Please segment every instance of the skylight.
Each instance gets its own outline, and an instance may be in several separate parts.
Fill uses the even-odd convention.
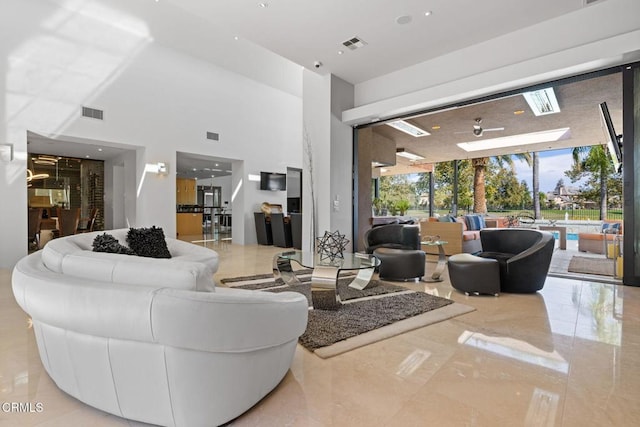
[[[519,146],[531,144],[550,142],[570,138],[570,127],[557,129],[510,136],[460,143],[456,144],[462,149],[469,152]]]
[[[537,116],[552,114],[560,112],[560,108],[555,95],[554,89],[551,87],[535,91],[523,93],[524,97],[534,114]]]
[[[419,137],[426,136],[430,135],[430,133],[418,127],[403,120],[399,120],[391,122],[385,124],[392,127],[398,130],[408,134],[414,137]]]

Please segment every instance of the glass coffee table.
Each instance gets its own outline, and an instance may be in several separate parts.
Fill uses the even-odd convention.
[[[319,255],[306,251],[292,250],[275,254],[273,260],[273,272],[276,279],[280,278],[287,284],[293,286],[301,284],[291,265],[291,261],[303,267],[313,269],[311,281],[312,304],[314,309],[328,309],[333,310],[337,309],[342,305],[337,288],[338,279],[342,271],[352,270],[358,272],[348,286],[356,289],[363,290],[368,286],[376,267],[380,265],[380,260],[370,254],[348,253],[343,254],[344,258],[336,258],[332,261],[328,259],[321,259]]]
[[[445,251],[443,245],[447,244],[447,241],[439,240],[430,240],[426,241],[422,241],[420,245],[433,246],[438,246],[438,259],[436,267],[433,272],[430,279],[423,279],[424,282],[439,282],[443,280],[441,276],[444,270],[446,263],[446,258]]]

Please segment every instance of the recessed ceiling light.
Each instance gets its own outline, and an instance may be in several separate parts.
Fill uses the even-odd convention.
[[[90,156],[88,155],[84,156],[87,158],[90,158]],[[70,165],[70,167],[71,167],[71,166]]]
[[[101,152],[104,150],[102,148],[98,148],[98,151]]]
[[[344,52],[345,51],[339,50],[337,51],[338,55],[342,55]]]
[[[425,158],[424,157],[417,154],[415,154],[405,150],[404,148],[397,148],[396,151],[396,155],[402,157],[409,159],[411,161],[423,160]]]
[[[193,170],[194,172],[198,170],[196,168],[192,168],[192,172]]]
[[[239,40],[239,36],[234,36],[234,40],[237,40],[235,41]]]
[[[427,11],[423,14],[426,16],[427,16],[427,17],[432,15],[434,13],[431,11]]]
[[[266,8],[268,7],[268,3],[264,2],[262,2],[257,5],[261,8]]]

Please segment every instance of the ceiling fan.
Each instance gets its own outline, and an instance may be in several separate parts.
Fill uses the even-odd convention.
[[[479,137],[483,136],[484,132],[502,131],[506,128],[502,127],[490,128],[485,129],[481,127],[482,120],[483,119],[479,117],[475,119],[475,123],[473,126],[473,130],[471,131],[457,132],[454,133],[466,133],[471,132],[475,135],[473,136]]]

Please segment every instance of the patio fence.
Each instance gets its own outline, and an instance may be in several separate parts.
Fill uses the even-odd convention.
[[[541,209],[541,218],[549,220],[562,220],[587,221],[585,220],[598,221],[600,218],[600,212],[596,209],[578,209],[568,210],[546,209]],[[514,216],[516,217],[526,213],[533,218],[533,210],[501,210],[499,211],[489,210],[488,215],[498,217]],[[609,209],[607,212],[607,220],[623,220],[623,213],[622,209]],[[458,215],[463,215],[472,213],[472,209],[458,209]],[[437,209],[436,212],[440,215],[445,215],[451,212],[447,209]]]

